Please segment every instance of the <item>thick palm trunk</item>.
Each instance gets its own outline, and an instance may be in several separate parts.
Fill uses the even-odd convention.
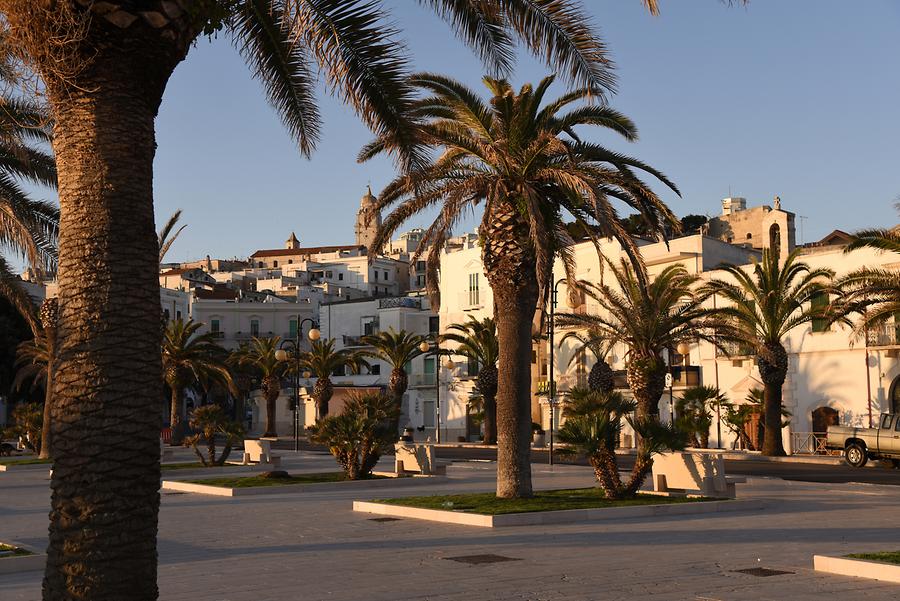
[[[51,454],[55,461],[51,482],[49,541],[43,589],[44,600],[154,600],[158,597],[156,544],[159,503],[159,384],[162,380],[158,253],[153,211],[152,170],[155,147],[154,121],[168,77],[186,53],[193,36],[187,33],[186,19],[169,19],[159,2],[141,2],[140,13],[110,12],[106,4],[77,2],[37,3],[3,0],[0,4],[11,30],[28,32],[35,47],[41,43],[35,66],[45,82],[55,122],[53,147],[57,164],[61,213],[59,247],[59,353],[55,371],[51,415]],[[45,44],[40,37],[63,42],[68,34],[71,43]],[[54,20],[70,10],[71,20]],[[83,16],[86,10],[97,11],[90,20]]]
[[[329,414],[329,402],[333,394],[333,385],[329,378],[325,377],[319,377],[316,382],[313,389],[313,396],[317,403],[318,415],[317,419],[322,419]]]
[[[661,358],[657,356],[649,357],[634,357],[629,364],[627,370],[627,379],[635,401],[637,405],[636,415],[637,421],[659,421],[659,402],[665,388],[665,378],[666,370],[665,365]],[[638,454],[646,453],[645,441],[636,433],[638,450]]]
[[[53,374],[52,357],[47,367],[47,378],[45,392],[45,398],[43,410],[43,415],[41,441],[41,446],[39,456],[40,459],[49,459],[51,456],[50,446],[51,440],[51,429],[53,389]]]
[[[277,437],[277,432],[275,423],[276,415],[276,405],[280,390],[275,393],[270,393],[265,396],[266,404],[266,416],[265,431],[262,436],[265,437]]]
[[[622,491],[622,485],[618,470],[618,465],[614,451],[608,449],[604,449],[589,458],[592,467],[599,484],[604,491],[607,498],[612,499],[617,499],[621,497]]]
[[[392,369],[389,385],[389,392],[397,410],[397,416],[391,419],[391,432],[399,435],[399,426],[401,414],[403,413],[403,397],[408,387],[408,376],[402,367]]]
[[[39,459],[50,459],[51,427],[50,429],[53,392],[53,377],[57,352],[57,330],[59,318],[59,307],[57,298],[50,298],[43,301],[40,310],[40,318],[48,354],[47,359],[47,377],[45,387],[45,399],[43,413],[41,444]]]
[[[169,420],[170,426],[170,446],[180,446],[183,442],[185,434],[182,417],[183,409],[183,388],[178,384],[171,385],[170,408],[170,416]]]
[[[531,380],[532,326],[538,298],[535,258],[527,227],[515,207],[507,203],[495,203],[482,228],[485,241],[482,253],[484,267],[493,292],[499,344],[497,410],[497,496],[501,498],[519,498],[533,496],[530,463],[531,423]]]
[[[761,378],[764,384],[765,427],[762,448],[762,454],[768,456],[786,456],[782,440],[782,389],[787,374],[788,360],[787,354],[783,346],[779,343],[772,343],[767,345],[758,358],[758,365]]]

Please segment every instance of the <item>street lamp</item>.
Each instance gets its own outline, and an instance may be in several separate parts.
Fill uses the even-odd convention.
[[[675,421],[674,400],[673,395],[674,375],[672,370],[673,364],[671,355],[669,358],[668,372],[666,380],[669,389],[670,403],[670,421],[673,425]],[[685,358],[684,367],[688,366],[689,360],[690,345],[687,341],[682,341],[677,344],[675,351]]]
[[[424,354],[431,352],[434,357],[435,369],[435,412],[436,416],[435,441],[437,445],[441,442],[440,428],[441,422],[440,399],[440,388],[439,371],[440,367],[439,358],[440,354],[439,339],[435,337],[433,347],[427,340],[423,340],[419,346],[419,350]],[[456,367],[455,363],[449,357],[443,367],[451,371]]]
[[[317,341],[321,335],[317,322],[310,318],[298,319],[298,324],[295,339],[284,339],[275,353],[276,360],[283,362],[289,361],[292,353],[295,359],[294,374],[293,428],[294,448],[295,453],[299,451],[300,422],[299,417],[299,387],[300,371],[302,330],[305,323],[309,321],[311,328],[307,335],[310,341]],[[309,371],[305,371],[303,375],[307,379],[311,375]]]
[[[554,463],[554,436],[553,432],[554,428],[554,406],[556,394],[555,386],[554,361],[555,308],[557,303],[558,285],[567,279],[561,278],[553,283],[550,293],[550,298],[549,319],[547,324],[549,343],[549,389],[548,394],[549,416],[549,463],[552,467]],[[551,282],[553,277],[551,272]]]

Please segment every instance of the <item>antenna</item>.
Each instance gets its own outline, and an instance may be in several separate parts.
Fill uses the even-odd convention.
[[[798,219],[800,220],[800,245],[803,245],[804,241],[804,237],[803,233],[804,229],[804,220],[809,218],[806,216],[798,215]]]

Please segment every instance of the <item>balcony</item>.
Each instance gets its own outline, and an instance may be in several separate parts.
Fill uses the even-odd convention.
[[[459,306],[464,310],[474,310],[484,308],[483,297],[478,290],[470,290],[459,293],[458,298]]]
[[[702,384],[701,370],[701,366],[672,366],[671,371],[673,378],[673,388],[683,388],[699,386]]]
[[[866,347],[893,347],[900,346],[900,325],[893,323],[886,323],[866,330]]]
[[[716,356],[721,358],[735,360],[741,360],[755,356],[755,353],[752,347],[745,345],[741,345],[734,343],[722,342],[722,349],[716,349]]]
[[[420,299],[408,297],[395,297],[391,298],[383,298],[379,299],[379,309],[404,308],[408,308],[420,310],[422,307]]]
[[[434,373],[428,373],[424,374],[411,374],[408,376],[409,380],[409,387],[412,388],[435,387],[436,383],[436,377]]]

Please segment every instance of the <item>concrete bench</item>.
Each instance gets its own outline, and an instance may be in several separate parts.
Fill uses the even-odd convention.
[[[170,448],[161,438],[160,443],[160,460],[163,462],[167,461],[171,461],[174,457],[174,449]]]
[[[281,457],[272,454],[270,441],[266,440],[255,440],[245,439],[242,464],[247,465],[252,464],[275,467],[280,467],[281,463]]]
[[[722,455],[709,453],[695,454],[683,452],[661,453],[654,456],[652,472],[654,491],[673,494],[689,494],[720,498],[736,498],[735,484],[746,482],[744,477],[725,476],[724,460]]]
[[[428,444],[402,443],[395,443],[395,473],[400,474],[412,474],[433,475],[446,473],[446,462],[436,461],[434,445]]]

